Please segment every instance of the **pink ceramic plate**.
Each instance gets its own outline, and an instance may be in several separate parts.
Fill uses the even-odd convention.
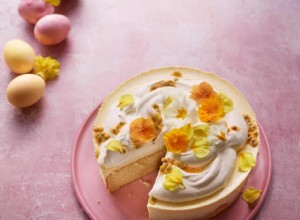
[[[98,169],[96,160],[94,156],[92,138],[93,123],[94,123],[100,103],[89,115],[84,122],[77,136],[73,149],[71,161],[71,167],[73,186],[78,199],[88,216],[92,219],[107,220],[105,219],[122,220],[128,219],[133,220],[144,220],[148,219],[146,204],[148,199],[148,193],[152,186],[156,176],[156,172],[150,174],[141,179],[130,184],[117,191],[112,194],[106,190],[98,173]],[[234,204],[214,218],[214,220],[239,220],[252,219],[258,211],[262,205],[267,193],[271,176],[271,159],[270,150],[266,136],[260,125],[261,137],[261,147],[259,156],[256,167],[252,171],[245,187],[251,186],[263,190],[262,196],[254,208],[250,208],[244,200],[240,196]],[[149,182],[150,186],[145,183]]]

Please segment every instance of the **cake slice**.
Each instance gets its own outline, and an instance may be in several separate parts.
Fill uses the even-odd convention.
[[[254,167],[259,148],[259,135],[254,112],[245,98],[237,89],[228,82],[213,74],[194,69],[182,67],[171,67],[152,70],[139,74],[122,84],[106,98],[99,110],[94,127],[93,136],[95,155],[98,161],[100,174],[107,189],[112,192],[129,183],[155,170],[160,170],[155,183],[149,194],[148,210],[150,219],[207,219],[217,214],[235,201],[247,179],[252,167]]]

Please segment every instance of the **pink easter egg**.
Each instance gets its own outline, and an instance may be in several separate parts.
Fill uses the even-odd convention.
[[[21,17],[26,21],[31,24],[35,24],[40,18],[46,15],[52,14],[54,11],[54,7],[49,4],[47,4],[42,0],[21,0],[21,1],[19,4],[18,11]]]
[[[64,15],[56,14],[50,14],[52,15],[47,15],[40,19],[36,24],[34,31],[35,38],[42,44],[47,45],[54,45],[59,43],[63,41],[67,36],[70,30],[71,26],[70,20],[65,16]]]

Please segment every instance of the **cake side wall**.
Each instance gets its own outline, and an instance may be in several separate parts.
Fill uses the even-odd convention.
[[[227,208],[234,203],[240,194],[244,185],[248,181],[245,179],[234,191],[221,199],[215,202],[208,205],[203,206],[203,204],[197,199],[193,205],[189,204],[188,206],[181,205],[182,208],[175,207],[170,203],[167,205],[163,205],[158,201],[156,204],[152,205],[148,203],[147,208],[148,208],[149,218],[152,220],[157,220],[161,219],[168,220],[196,219],[201,220],[207,220],[215,216]]]

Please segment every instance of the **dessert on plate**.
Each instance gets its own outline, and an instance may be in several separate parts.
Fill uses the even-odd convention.
[[[93,138],[95,154],[98,162],[100,175],[107,189],[112,192],[129,183],[153,171],[158,170],[158,175],[150,192],[147,206],[150,219],[209,219],[228,207],[236,200],[246,182],[252,167],[254,167],[259,149],[259,133],[254,112],[245,98],[233,85],[214,74],[195,69],[183,67],[168,67],[149,71],[140,74],[123,83],[106,98],[99,110],[93,132]]]

